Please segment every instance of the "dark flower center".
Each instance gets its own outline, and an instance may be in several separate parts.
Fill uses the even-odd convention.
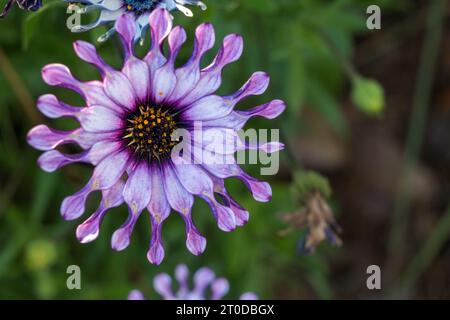
[[[128,11],[131,11],[136,13],[137,14],[142,14],[142,13],[154,10],[156,6],[159,2],[162,2],[159,0],[123,0],[125,4]]]
[[[128,147],[132,149],[138,156],[148,156],[149,159],[160,160],[170,155],[171,149],[179,142],[172,139],[172,135],[177,128],[174,117],[166,111],[162,111],[160,107],[143,106],[139,106],[136,111],[128,116],[127,123],[126,133],[124,137]]]

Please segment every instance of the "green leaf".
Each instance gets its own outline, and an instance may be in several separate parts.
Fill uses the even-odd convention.
[[[23,49],[27,50],[30,41],[37,30],[39,30],[39,26],[42,18],[46,12],[52,9],[58,7],[62,7],[66,4],[62,1],[48,1],[41,9],[36,12],[29,14],[23,23],[22,40],[22,45]]]

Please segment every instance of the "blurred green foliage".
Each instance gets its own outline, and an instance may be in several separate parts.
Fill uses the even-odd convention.
[[[289,190],[290,181],[269,177],[273,190],[273,200],[266,204],[254,202],[242,184],[231,181],[227,183],[236,199],[251,212],[249,225],[228,234],[219,231],[207,206],[197,199],[193,212],[199,228],[208,239],[207,252],[199,257],[192,256],[184,246],[184,224],[179,216],[172,214],[163,229],[167,257],[159,268],[149,264],[145,258],[150,234],[148,217],[144,214],[138,223],[129,248],[120,254],[109,249],[112,232],[125,220],[127,213],[124,207],[113,210],[106,217],[99,237],[93,244],[81,245],[75,240],[75,227],[82,221],[66,222],[59,216],[59,207],[63,198],[79,189],[89,177],[90,167],[75,165],[52,174],[42,173],[35,163],[39,153],[26,145],[26,132],[41,119],[31,116],[24,96],[29,95],[35,100],[39,95],[52,92],[63,100],[75,105],[82,105],[82,99],[68,90],[47,87],[40,77],[40,69],[47,63],[63,63],[70,67],[75,76],[82,80],[99,79],[96,70],[76,58],[71,47],[74,40],[83,39],[92,42],[107,29],[99,28],[86,34],[73,34],[64,26],[67,18],[64,4],[60,0],[44,1],[45,7],[38,13],[31,14],[14,8],[8,17],[0,22],[0,48],[4,53],[0,73],[0,288],[0,299],[35,298],[107,298],[124,299],[132,288],[141,289],[150,299],[158,298],[152,289],[152,277],[159,272],[172,273],[178,263],[185,262],[192,270],[208,265],[219,275],[227,277],[231,284],[230,299],[245,291],[254,291],[264,298],[294,298],[306,290],[312,290],[317,298],[330,298],[334,295],[329,283],[327,262],[344,249],[322,248],[315,256],[299,257],[294,254],[299,234],[283,238],[276,235],[282,227],[277,213],[292,211],[293,205]],[[277,98],[285,99],[288,104],[287,112],[276,121],[254,120],[250,126],[281,128],[285,137],[304,127],[299,115],[306,106],[323,116],[338,133],[345,135],[348,129],[339,102],[349,94],[346,88],[351,80],[347,78],[341,62],[334,53],[337,48],[344,59],[352,60],[355,37],[368,32],[365,26],[367,4],[378,4],[385,10],[406,10],[411,1],[387,0],[227,0],[208,0],[208,11],[195,10],[195,18],[187,18],[176,12],[175,21],[186,28],[191,40],[194,29],[200,22],[209,21],[215,25],[218,40],[228,33],[241,33],[245,41],[245,50],[241,60],[226,69],[221,93],[230,93],[239,88],[254,71],[264,70],[270,73],[272,81],[269,91],[264,96],[248,99],[241,108]],[[116,38],[99,46],[99,51],[106,61],[117,68],[121,65],[121,51]],[[82,290],[69,291],[66,287],[66,267],[73,264],[80,265],[82,272]],[[365,89],[357,88],[354,100],[358,107],[372,112],[380,106],[365,101]],[[51,126],[63,129],[74,128],[74,123],[67,120],[47,121]],[[188,42],[179,57],[180,64],[187,59],[192,49],[192,40]],[[98,199],[98,195],[89,199],[88,212],[95,210]],[[256,175],[258,166],[248,166],[248,171]],[[15,77],[23,84],[24,92],[16,86]],[[138,52],[142,55],[148,46],[148,41]],[[205,61],[210,61],[216,50],[212,50]],[[303,279],[304,287],[291,279]],[[5,58],[12,67],[12,71],[5,66]],[[369,94],[379,95],[376,90],[369,89]]]
[[[301,170],[294,173],[294,180],[292,184],[291,189],[292,199],[296,205],[300,206],[304,206],[309,195],[313,193],[318,192],[322,194],[326,199],[330,199],[332,192],[331,187],[329,183],[327,178],[318,173],[314,171],[305,171]]]

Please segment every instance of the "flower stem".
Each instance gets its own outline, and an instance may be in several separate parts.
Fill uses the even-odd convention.
[[[393,293],[397,295],[401,295],[409,290],[421,275],[428,267],[448,240],[450,235],[450,203],[448,209],[437,225],[432,234],[419,251],[417,255],[413,258],[403,275],[401,276],[399,285]]]
[[[404,165],[402,172],[399,188],[393,214],[389,242],[390,257],[400,256],[404,251],[406,230],[411,201],[411,178],[413,170],[417,163],[423,139],[427,116],[427,108],[430,101],[437,60],[442,33],[446,0],[437,0],[430,2],[428,15],[426,35],[424,46],[422,50],[420,66],[417,77],[415,93],[413,99],[412,114],[409,123],[409,129],[406,146]]]

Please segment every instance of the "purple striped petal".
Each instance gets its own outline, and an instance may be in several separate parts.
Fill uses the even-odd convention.
[[[233,198],[229,196],[230,205],[230,209],[234,212],[236,221],[236,225],[240,227],[244,226],[249,220],[249,212],[240,206]]]
[[[198,196],[205,200],[210,206],[221,230],[228,232],[236,228],[236,220],[233,211],[217,202],[214,196],[213,183],[210,177],[197,165],[183,165],[179,164],[174,166],[178,179],[186,190],[190,193]]]
[[[119,151],[104,159],[96,167],[90,180],[80,191],[71,196],[65,198],[61,206],[61,214],[65,220],[74,220],[84,213],[86,200],[89,194],[97,190],[103,190],[111,188],[121,177],[125,171],[129,157],[128,153]]]
[[[190,193],[195,195],[212,194],[213,190],[213,183],[209,176],[202,170],[199,166],[191,164],[179,164],[173,166],[176,172],[178,179],[186,190]]]
[[[286,146],[282,143],[278,142],[273,141],[275,142],[264,143],[260,144],[259,143],[253,144],[248,144],[247,143],[246,148],[250,150],[259,150],[263,151],[268,154],[278,152],[284,149],[285,147]]]
[[[284,102],[280,100],[274,100],[270,102],[256,107],[248,110],[243,110],[235,111],[242,116],[247,118],[248,119],[252,117],[257,116],[263,117],[269,119],[274,119],[284,112],[286,106]]]
[[[64,117],[76,117],[77,113],[81,111],[82,109],[78,107],[71,106],[62,102],[58,100],[56,96],[51,94],[47,94],[39,97],[37,101],[37,108],[46,116],[53,119]]]
[[[185,96],[190,91],[195,87],[200,78],[200,62],[205,53],[214,46],[215,38],[215,34],[213,26],[207,22],[197,27],[195,34],[195,39],[193,52],[189,61],[182,67],[176,70],[175,72],[177,79],[177,84],[170,98],[170,102],[174,102]]]
[[[132,233],[136,222],[140,215],[142,211],[137,213],[133,212],[131,208],[129,208],[129,214],[127,219],[123,225],[117,230],[113,234],[111,241],[111,246],[113,250],[117,251],[121,251],[125,249],[129,246]]]
[[[42,70],[42,77],[45,82],[49,85],[54,86],[59,86],[67,88],[72,90],[82,95],[83,95],[83,91],[81,90],[81,86],[82,86],[81,82],[74,78],[71,73],[69,68],[61,64],[50,64],[45,66]]]
[[[211,178],[214,184],[214,192],[221,196],[225,203],[234,213],[236,221],[236,226],[244,226],[248,222],[249,218],[249,212],[246,210],[229,195],[225,187],[223,179],[210,175]]]
[[[224,206],[219,203],[212,197],[202,197],[209,205],[218,223],[219,229],[225,232],[230,232],[236,229],[237,224],[235,215],[233,211],[228,207]]]
[[[239,130],[243,128],[249,119],[257,116],[262,117],[268,119],[273,119],[277,117],[282,113],[283,113],[286,107],[284,102],[280,100],[274,100],[270,102],[256,107],[248,110],[236,110],[232,112],[228,115],[222,118],[202,122],[203,127],[219,127],[230,128],[235,130]]]
[[[126,151],[120,151],[102,160],[95,168],[92,177],[93,189],[97,190],[101,190],[109,188],[113,186],[119,179],[123,174],[127,168],[130,157],[130,154]]]
[[[152,94],[153,100],[156,104],[160,104],[168,98],[171,94],[175,87],[177,80],[175,73],[174,66],[175,60],[183,43],[186,41],[186,33],[184,29],[178,26],[170,32],[168,39],[169,47],[169,57],[166,63],[160,68],[155,72],[153,79],[152,90],[153,90]]]
[[[262,181],[260,181],[250,176],[243,172],[242,173],[238,178],[244,182],[252,193],[253,196],[256,201],[263,202],[267,202],[271,200],[272,196],[272,191],[269,183]]]
[[[87,155],[87,161],[95,166],[107,156],[115,153],[121,149],[123,144],[119,141],[109,141],[105,140],[107,141],[101,141],[93,145],[89,151]]]
[[[209,95],[215,92],[220,87],[222,71],[225,66],[239,59],[243,50],[243,41],[241,36],[235,34],[231,34],[224,38],[222,46],[212,64],[203,70],[201,73],[200,79],[195,88],[183,98],[179,101],[180,105],[185,106],[201,98]]]
[[[121,72],[115,71],[108,71],[105,77],[104,82],[104,88],[107,95],[112,100],[117,104],[130,111],[134,110],[136,102],[136,95],[131,83],[128,79],[126,75]]]
[[[102,199],[99,207],[90,217],[77,227],[76,234],[78,240],[82,243],[88,243],[94,241],[98,237],[100,225],[105,215],[109,209],[122,205],[124,201],[122,194],[124,186],[124,179],[120,179],[113,187],[102,191]]]
[[[99,105],[107,107],[118,114],[124,114],[127,110],[119,105],[109,98],[104,89],[103,83],[99,81],[90,81],[92,82],[82,83],[81,89],[84,95],[86,102],[87,106]]]
[[[163,66],[155,72],[153,77],[152,94],[152,99],[156,104],[160,104],[170,95],[174,88],[176,83],[176,78],[174,72],[168,68]]]
[[[159,166],[153,166],[150,171],[151,175],[151,182],[152,188],[150,201],[147,208],[150,213],[150,217],[152,228],[152,235],[149,249],[147,255],[148,260],[152,263],[158,265],[161,263],[164,257],[164,250],[161,233],[162,231],[162,225],[164,221],[170,215],[170,206],[166,198],[163,183],[163,178]]]
[[[122,42],[125,54],[125,62],[122,71],[129,79],[136,94],[137,99],[141,102],[144,102],[148,98],[150,85],[150,73],[147,64],[134,56],[134,40],[136,33],[136,24],[133,18],[129,15],[123,15],[116,21],[116,29]]]
[[[115,28],[118,33],[122,43],[123,44],[125,60],[128,60],[133,54],[134,39],[136,32],[136,24],[133,18],[129,15],[123,15],[118,18],[115,24]]]
[[[182,118],[191,121],[200,121],[211,120],[223,117],[227,115],[232,111],[233,107],[231,104],[221,97],[216,95],[212,95],[203,98],[195,102],[187,107],[185,111],[182,112]]]
[[[129,215],[127,220],[118,230],[114,232],[111,243],[114,250],[119,251],[123,250],[129,245],[131,236],[134,226],[142,211],[146,207],[150,200],[151,184],[151,177],[148,164],[145,162],[139,162],[136,167],[131,170],[123,191],[123,197],[129,208]]]
[[[186,244],[189,250],[195,255],[201,254],[206,249],[206,240],[199,232],[192,221],[191,210],[194,201],[193,197],[180,183],[173,169],[167,165],[163,165],[164,185],[168,202],[172,208],[181,214],[185,222],[186,228]]]
[[[27,138],[28,143],[36,149],[44,151],[53,149],[59,145],[69,140],[71,135],[75,131],[62,131],[48,128],[46,125],[38,125],[29,131]]]
[[[264,93],[268,87],[270,79],[267,73],[263,72],[255,72],[245,84],[235,93],[230,96],[224,98],[229,101],[234,106],[240,101],[247,97],[256,95],[260,95]]]
[[[151,36],[152,41],[150,50],[144,59],[150,67],[150,72],[153,78],[153,73],[167,61],[167,60],[163,54],[161,49],[165,38],[167,37],[169,33],[172,28],[172,19],[169,13],[165,9],[158,8],[151,13],[149,17],[150,30]]]
[[[87,156],[88,150],[81,153],[73,155],[69,154],[64,154],[56,150],[51,150],[43,153],[38,159],[38,164],[41,168],[43,170],[47,172],[53,172],[62,167],[69,164],[74,163],[89,163]]]
[[[109,109],[105,107],[96,105],[83,109],[83,111],[79,113],[78,118],[83,129],[89,132],[109,132],[117,130],[121,130],[124,126],[124,120],[120,116],[113,112]]]
[[[147,64],[143,61],[134,57],[130,57],[126,62],[122,70],[122,71],[128,78],[135,92],[137,100],[140,102],[144,102],[148,99],[150,87],[150,72]]]
[[[151,185],[152,187],[150,200],[148,205],[148,209],[156,219],[161,221],[168,217],[170,210],[170,206],[167,200],[166,195],[163,184],[164,182],[164,178],[161,173],[161,169],[157,166],[153,166],[150,170],[151,178]]]
[[[131,209],[134,214],[136,214],[146,208],[149,203],[151,195],[152,185],[151,186],[152,177],[149,166],[145,161],[141,161],[143,162],[138,163],[136,167],[132,169],[129,175],[127,182],[125,186],[123,195],[126,202]]]
[[[151,264],[160,265],[164,258],[165,254],[164,248],[162,240],[162,224],[163,220],[161,220],[160,216],[156,216],[151,214],[150,216],[152,231],[151,239],[149,249],[147,253],[147,258]]]
[[[195,162],[195,164],[208,165],[217,165],[218,169],[215,170],[220,170],[220,166],[223,165],[233,164],[236,163],[236,158],[235,160],[234,154],[230,153],[228,154],[224,154],[205,149],[196,145],[193,145],[192,151]],[[229,167],[225,167],[226,173],[222,174],[225,175],[229,174]]]
[[[225,128],[208,128],[203,130],[202,135],[202,148],[205,150],[222,154],[233,154],[241,150],[245,150],[246,146],[241,140],[237,132],[231,129]]]
[[[92,191],[92,180],[90,180],[81,190],[74,194],[65,198],[62,203],[60,211],[63,218],[68,221],[77,219],[84,213],[85,209],[85,203],[87,198]]]
[[[73,43],[74,50],[79,58],[88,63],[96,67],[99,71],[103,78],[107,72],[113,70],[98,54],[95,46],[87,42],[79,40]]]
[[[115,138],[115,135],[100,133],[89,133],[80,128],[70,131],[64,131],[52,129],[44,125],[38,125],[29,131],[27,138],[28,143],[35,148],[42,151],[47,151],[55,148],[63,144],[74,143],[78,144],[81,148],[86,149],[90,148],[94,144],[103,140],[110,140]]]
[[[180,183],[173,169],[169,165],[164,165],[163,168],[164,188],[166,193],[167,199],[171,207],[175,210],[184,215],[187,215],[190,211],[192,207],[194,201],[193,197]]]
[[[102,203],[98,209],[84,222],[77,227],[76,234],[77,239],[80,243],[85,244],[92,242],[97,239],[100,230],[100,226],[107,211],[103,203]]]
[[[93,81],[85,83],[81,82],[73,77],[70,71],[66,66],[59,64],[51,64],[45,66],[42,70],[42,78],[49,85],[62,87],[70,89],[81,95],[85,99],[88,106],[93,105],[101,105],[107,107],[120,113],[123,109],[106,96],[103,85],[100,81]]]
[[[249,189],[252,193],[254,199],[260,202],[269,202],[272,196],[271,186],[266,182],[260,181],[252,177],[247,174],[236,164],[212,164],[203,163],[202,166],[209,172],[219,178],[223,179],[231,177],[236,177],[245,183],[245,184]]]

